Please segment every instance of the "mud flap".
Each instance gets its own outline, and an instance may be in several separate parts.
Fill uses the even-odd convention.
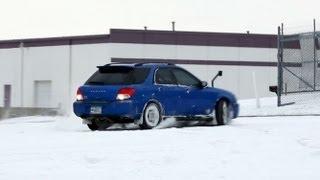
[[[134,124],[139,125],[143,124],[143,114],[141,114],[139,119],[135,119],[134,122]]]

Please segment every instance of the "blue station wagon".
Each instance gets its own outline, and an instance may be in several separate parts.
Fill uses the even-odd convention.
[[[74,112],[77,116],[82,118],[84,123],[92,130],[103,130],[115,123],[134,123],[138,125],[143,129],[151,129],[157,127],[159,123],[169,117],[173,117],[179,120],[190,121],[194,120],[201,121],[214,122],[218,125],[225,125],[238,116],[239,108],[236,98],[232,93],[221,89],[207,86],[207,82],[202,81],[186,70],[173,64],[167,63],[113,63],[102,66],[98,66],[98,70],[87,80],[83,86],[79,87],[77,91],[76,100],[73,105]]]

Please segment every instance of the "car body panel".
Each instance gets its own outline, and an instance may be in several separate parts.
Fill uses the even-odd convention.
[[[152,98],[158,100],[156,101],[161,102],[162,106],[164,109],[165,116],[173,116],[183,114],[185,111],[185,107],[183,106],[177,106],[176,103],[171,103],[174,102],[183,102],[182,95],[184,93],[184,89],[180,87],[177,85],[155,85],[156,90],[154,91],[155,93],[153,97]]]

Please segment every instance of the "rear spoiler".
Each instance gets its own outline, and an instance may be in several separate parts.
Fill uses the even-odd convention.
[[[122,63],[108,63],[110,64],[106,64],[102,66],[96,66],[98,69],[106,67],[106,66],[110,66],[115,64],[119,64],[120,65]]]

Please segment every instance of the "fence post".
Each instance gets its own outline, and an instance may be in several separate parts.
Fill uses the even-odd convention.
[[[314,55],[313,53],[314,57],[314,82],[313,86],[314,84],[313,88],[315,92],[316,90],[316,80],[317,64],[317,59],[316,55],[317,57],[316,42],[317,42],[316,39],[317,38],[316,35],[316,21],[317,20],[313,19],[313,29],[314,27],[313,32],[313,45]]]
[[[255,96],[256,98],[256,107],[259,108],[260,108],[261,104],[260,106],[260,100],[258,91],[257,87],[256,74],[254,70],[252,73],[252,75],[253,87]]]

